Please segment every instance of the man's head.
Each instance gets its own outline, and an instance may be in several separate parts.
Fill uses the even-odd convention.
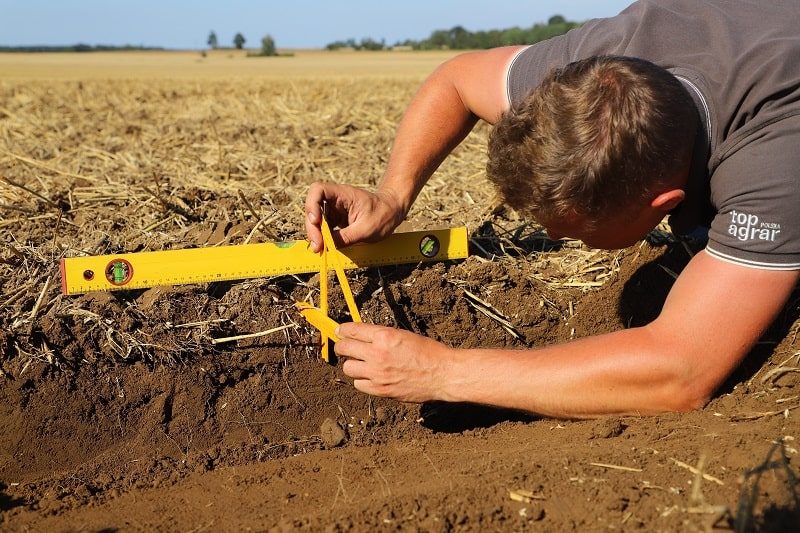
[[[489,140],[488,176],[509,205],[545,225],[573,221],[592,231],[612,218],[618,222],[633,221],[664,192],[675,187],[676,177],[685,176],[697,129],[698,115],[691,97],[677,79],[664,69],[644,60],[626,57],[599,56],[575,62],[554,71],[517,106],[504,114],[495,126]],[[659,203],[659,207],[674,208],[675,197]]]

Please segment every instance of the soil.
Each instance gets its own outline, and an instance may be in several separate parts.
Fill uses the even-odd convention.
[[[15,196],[16,212],[4,211],[0,321],[0,530],[6,531],[487,531],[641,530],[652,531],[760,530],[785,532],[800,523],[798,450],[800,393],[797,297],[793,299],[760,344],[706,407],[691,413],[568,422],[470,404],[405,404],[361,394],[353,388],[338,361],[321,361],[318,337],[292,306],[319,287],[315,274],[64,296],[59,292],[58,258],[70,254],[239,244],[248,236],[270,241],[241,202],[244,195],[258,213],[290,213],[272,225],[273,237],[303,238],[292,194],[187,185],[165,171],[156,192],[151,167],[126,176],[123,196],[79,200],[80,191],[99,191],[99,185],[37,167],[42,179],[33,179],[30,166],[4,162],[5,194]],[[629,250],[601,254],[573,242],[554,243],[508,210],[464,209],[453,214],[434,196],[421,198],[411,225],[431,228],[430,212],[437,212],[436,227],[468,223],[472,235],[469,259],[347,271],[363,320],[413,330],[455,347],[533,348],[646,323],[656,317],[675,278],[702,243],[680,242],[662,231]],[[59,156],[6,136],[8,151],[42,161]],[[24,110],[7,90],[1,117],[11,132]],[[79,126],[58,147],[85,151],[92,129]],[[332,318],[348,321],[344,300],[332,275]],[[216,343],[212,340],[264,331],[283,325],[290,327],[269,335]],[[122,144],[110,152],[117,163],[140,153]],[[163,218],[170,221],[154,230],[133,232]],[[178,107],[191,91],[171,93]],[[356,120],[344,136],[365,127]],[[252,130],[244,136],[267,136],[265,130]],[[41,124],[53,119],[30,113]],[[324,120],[316,127],[334,131]]]

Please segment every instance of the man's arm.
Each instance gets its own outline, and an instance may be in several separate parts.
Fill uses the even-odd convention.
[[[505,82],[508,65],[520,47],[506,47],[461,54],[444,63],[431,74],[419,89],[410,103],[398,128],[386,170],[375,194],[344,185],[321,183],[313,183],[306,198],[306,230],[315,250],[321,250],[321,236],[319,228],[322,202],[327,202],[329,222],[346,229],[333,235],[341,246],[364,240],[377,240],[386,236],[403,220],[423,186],[445,158],[467,136],[480,118],[493,124],[508,107]]]
[[[346,358],[343,371],[355,379],[355,387],[369,394],[416,402],[435,400],[472,402],[525,410],[543,415],[564,418],[584,418],[629,414],[640,415],[689,410],[703,406],[751,349],[782,308],[800,277],[799,272],[759,270],[724,262],[702,252],[693,259],[675,283],[658,318],[648,325],[530,351],[485,349],[457,350],[408,332],[364,324],[341,324],[336,352]]]

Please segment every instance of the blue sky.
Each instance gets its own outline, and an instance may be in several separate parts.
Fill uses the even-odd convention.
[[[446,29],[459,25],[471,31],[525,27],[544,22],[557,13],[574,22],[615,15],[629,4],[629,0],[574,0],[556,1],[520,0],[174,0],[0,0],[0,46],[89,44],[162,46],[173,49],[197,49],[205,47],[210,31],[215,31],[220,46],[230,46],[236,33],[243,33],[247,47],[259,47],[262,36],[270,34],[279,48],[319,48],[338,40],[370,38],[390,44],[407,39],[421,40],[428,37],[433,30]]]

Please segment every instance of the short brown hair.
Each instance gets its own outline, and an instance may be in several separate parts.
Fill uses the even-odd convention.
[[[679,81],[666,70],[642,59],[617,56],[596,56],[553,70],[540,85],[500,118],[489,138],[488,176],[510,206],[542,222],[576,214],[595,225],[610,210],[624,210],[651,198],[658,187],[675,176],[690,157],[697,128],[699,116],[691,97]]]

